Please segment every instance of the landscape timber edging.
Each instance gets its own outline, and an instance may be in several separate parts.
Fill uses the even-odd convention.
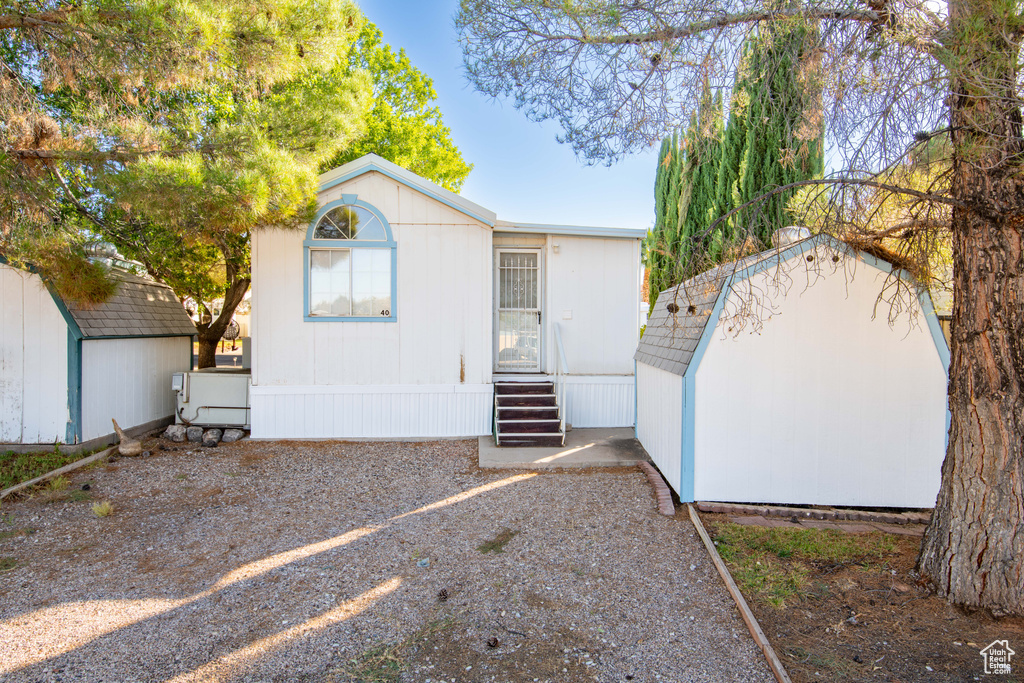
[[[691,504],[687,503],[690,516],[692,522],[735,603],[755,642],[764,655],[778,683],[792,683],[781,662],[762,630],[740,591],[733,580],[729,571],[703,526],[697,512]]]
[[[28,481],[17,484],[0,492],[0,500],[13,493],[23,490],[57,476],[68,473],[96,462],[104,460],[117,450],[118,446],[114,445],[100,452],[87,457],[64,466]]]

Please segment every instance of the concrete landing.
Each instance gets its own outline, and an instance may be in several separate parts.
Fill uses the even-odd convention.
[[[565,445],[561,447],[499,447],[495,445],[493,436],[479,436],[479,467],[484,468],[514,468],[537,469],[573,467],[618,467],[631,466],[641,461],[649,460],[647,453],[634,437],[634,429],[628,428],[574,429],[566,434]]]

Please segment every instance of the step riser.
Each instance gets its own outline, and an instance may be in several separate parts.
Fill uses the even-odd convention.
[[[504,422],[499,421],[498,426],[498,434],[543,433],[559,433],[560,425],[558,420],[548,421],[513,420]]]
[[[499,446],[504,447],[556,447],[562,445],[563,439],[561,435],[537,435],[535,436],[510,438],[501,440]]]
[[[498,420],[520,420],[543,419],[558,419],[559,416],[557,407],[524,410],[520,410],[513,408],[504,408],[498,407]]]
[[[555,395],[537,395],[523,396],[496,396],[496,406],[500,408],[508,406],[520,406],[549,407],[556,408],[557,402]]]
[[[495,394],[499,395],[508,394],[550,394],[554,392],[554,387],[553,383],[502,383],[494,385]]]

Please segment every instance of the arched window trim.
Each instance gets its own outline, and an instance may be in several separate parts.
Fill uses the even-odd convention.
[[[381,212],[374,206],[361,200],[355,194],[346,195],[321,207],[316,216],[307,229],[306,237],[303,243],[303,319],[307,322],[397,322],[397,245],[390,224]],[[356,248],[365,247],[381,249],[389,248],[391,252],[391,301],[390,316],[340,316],[310,315],[310,287],[311,249],[330,249],[332,245],[336,248]],[[385,230],[386,240],[342,240],[322,238],[318,239],[313,236],[317,225],[325,214],[338,207],[346,205],[355,205],[368,211],[378,219]]]

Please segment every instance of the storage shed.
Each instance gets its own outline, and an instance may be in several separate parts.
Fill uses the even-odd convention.
[[[946,391],[949,354],[928,294],[890,264],[822,234],[713,269],[659,295],[635,355],[637,390],[637,436],[682,500],[922,508],[934,506],[946,444],[948,425]]]
[[[195,328],[173,292],[166,286],[114,269],[111,274],[119,283],[113,298],[101,305],[89,309],[61,299],[39,274],[14,267],[0,259],[0,450],[6,445],[101,443],[112,436],[112,417],[125,429],[143,426],[157,426],[174,415],[174,395],[170,388],[172,373],[191,369]]]
[[[252,245],[252,437],[297,439],[459,437],[486,435],[510,426],[513,412],[537,418],[518,427],[542,439],[562,441],[562,421],[577,427],[632,427],[634,423],[633,355],[639,335],[641,229],[517,223],[499,220],[495,213],[377,156],[368,155],[320,176],[319,215],[303,230],[265,230],[254,233]],[[536,406],[517,395],[544,391]],[[501,384],[513,398],[494,398]],[[498,414],[495,402],[514,403]]]

